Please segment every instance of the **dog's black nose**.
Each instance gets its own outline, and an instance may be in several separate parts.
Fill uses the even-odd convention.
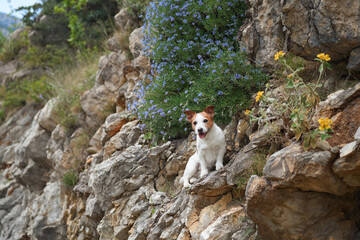
[[[202,133],[203,131],[202,127],[201,129],[200,127],[198,130],[199,133]]]

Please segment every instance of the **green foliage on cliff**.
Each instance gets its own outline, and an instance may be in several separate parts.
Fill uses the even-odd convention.
[[[131,108],[136,112],[140,112],[139,117],[143,122],[143,126],[154,133],[157,139],[165,139],[188,135],[190,128],[183,113],[186,110],[202,111],[207,105],[216,105],[215,122],[220,123],[228,123],[232,117],[237,111],[246,107],[250,101],[250,96],[254,90],[262,87],[267,77],[259,68],[248,61],[245,53],[239,49],[236,39],[236,34],[243,21],[246,5],[244,1],[220,0],[201,0],[197,1],[183,0],[164,0],[157,2],[152,2],[146,15],[146,23],[144,27],[147,33],[144,41],[148,55],[153,61],[152,65],[153,71],[149,76],[150,84],[144,82],[138,92],[139,102],[134,102]]]
[[[26,50],[29,45],[29,40],[28,36],[27,31],[23,31],[18,38],[14,39],[9,39],[3,40],[0,49],[0,61],[7,62],[8,62],[14,59],[19,54],[22,49]]]

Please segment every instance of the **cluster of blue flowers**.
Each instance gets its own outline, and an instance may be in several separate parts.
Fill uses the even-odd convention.
[[[140,121],[151,126],[141,125],[150,129],[157,137],[165,139],[189,134],[186,119],[183,112],[189,109],[194,110],[201,110],[208,105],[216,103],[219,120],[228,121],[236,106],[241,104],[240,99],[232,95],[243,95],[239,89],[252,81],[256,82],[252,76],[257,70],[250,67],[240,67],[244,65],[249,65],[246,60],[246,55],[243,51],[239,51],[236,39],[236,34],[243,21],[243,16],[246,6],[243,0],[163,0],[150,3],[146,13],[144,26],[145,36],[143,43],[145,47],[145,53],[152,61],[152,69],[151,74],[147,76],[148,81],[144,81],[137,92],[138,101],[133,102],[130,108],[139,115]]]

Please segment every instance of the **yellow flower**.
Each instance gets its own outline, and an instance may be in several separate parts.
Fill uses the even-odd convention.
[[[321,53],[317,55],[318,58],[325,61],[330,61],[331,59],[329,55],[330,54]]]
[[[318,121],[320,125],[319,129],[322,131],[326,129],[327,130],[331,128],[331,126],[330,126],[333,122],[332,120],[326,117],[324,120],[324,118],[320,118]]]
[[[288,76],[287,74],[287,78],[292,78],[293,76],[293,74],[289,74]]]
[[[255,97],[257,103],[262,97],[264,92],[265,91],[259,91],[257,94],[256,99]]]
[[[248,116],[251,112],[250,110],[246,110],[244,114],[246,115],[244,116]]]
[[[286,54],[282,51],[278,51],[274,56],[274,58],[276,61],[281,57],[285,55]]]

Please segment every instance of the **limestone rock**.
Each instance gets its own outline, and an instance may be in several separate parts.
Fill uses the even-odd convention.
[[[64,146],[66,138],[66,131],[64,127],[63,128],[60,124],[56,126],[56,127],[52,132],[49,141],[47,142],[46,149],[47,158],[53,160],[55,164],[60,164],[63,157]]]
[[[246,26],[242,30],[241,46],[244,46],[249,54],[252,54],[256,62],[261,61],[263,65],[268,66],[275,63],[273,56],[277,51],[282,50],[288,51],[296,55],[304,57],[310,60],[314,59],[318,53],[323,52],[330,54],[332,60],[338,60],[346,58],[354,48],[358,47],[360,43],[360,34],[352,29],[359,29],[359,2],[348,0],[344,2],[322,1],[308,2],[310,1],[293,0],[284,2],[280,1],[261,1],[255,0],[250,2],[249,13],[251,17]],[[337,16],[335,20],[330,16]],[[297,20],[302,18],[302,22]]]
[[[190,188],[190,192],[193,194],[199,194],[207,196],[218,196],[228,192],[231,191],[231,187],[227,185],[226,178],[226,170],[225,168],[217,171],[213,171],[204,177],[196,181],[192,184]]]
[[[31,213],[32,221],[31,226],[29,230],[29,235],[34,236],[35,239],[58,239],[58,240],[66,238],[66,228],[65,223],[62,218],[64,214],[66,208],[64,196],[61,186],[61,182],[49,182],[45,188],[43,194],[36,198],[31,206]]]
[[[129,122],[124,125],[123,125],[120,131],[116,134],[107,142],[106,143],[104,147],[104,155],[106,159],[108,157],[117,150],[121,151],[134,144],[137,142],[141,134],[141,129],[137,126],[138,124],[138,120],[137,120]]]
[[[126,80],[123,75],[123,68],[130,63],[127,54],[122,51],[117,53],[113,52],[106,56],[101,57],[99,64],[99,69],[97,73],[96,78],[95,86],[91,89],[85,92],[81,96],[81,105],[83,110],[86,114],[86,123],[91,127],[98,127],[102,121],[116,104],[117,92],[120,87],[125,84]]]
[[[321,102],[320,103],[320,109],[323,111],[336,109],[343,108],[346,104],[360,95],[360,84],[358,84],[353,87],[346,90],[339,90],[329,95],[327,99],[325,101]]]
[[[46,152],[46,145],[49,139],[50,139],[50,135],[47,131],[40,127],[40,126],[37,122],[33,122],[32,126],[25,132],[23,137],[20,143],[21,147],[17,153],[22,154],[26,159],[22,160],[20,161],[25,163],[27,158],[30,158],[36,162],[42,167],[49,168],[53,164],[47,159]]]
[[[246,231],[253,230],[255,226],[251,222],[249,223],[247,222],[245,210],[241,206],[235,207],[229,209],[218,218],[212,223],[202,232],[200,236],[200,240],[226,240],[232,238],[233,234],[241,229],[245,232]],[[245,235],[245,233],[241,236],[238,231],[238,239],[247,237],[251,237]]]
[[[115,25],[118,27],[119,31],[128,31],[134,28],[136,23],[132,20],[130,15],[127,9],[126,8],[122,8],[119,13],[117,13],[114,17]]]
[[[350,53],[349,61],[348,62],[347,66],[346,66],[348,70],[353,71],[359,72],[360,70],[360,48],[354,48]]]
[[[270,240],[287,239],[291,240],[320,239],[356,239],[355,235],[357,231],[356,224],[356,218],[354,215],[356,207],[355,200],[352,196],[345,200],[327,193],[307,192],[300,191],[294,188],[287,188],[283,189],[277,188],[272,188],[270,184],[265,178],[261,177],[253,176],[249,181],[246,191],[246,210],[249,216],[257,226],[258,232],[262,239]],[[353,213],[349,215],[343,214],[346,212]]]
[[[345,184],[342,181],[339,177],[332,172],[331,163],[333,160],[330,152],[325,151],[313,152],[304,152],[300,144],[293,144],[271,155],[264,168],[264,176],[272,182],[272,186],[278,188],[292,187],[300,189],[304,191],[324,192],[338,195],[342,195],[348,192],[354,191],[354,189],[350,188]]]
[[[102,140],[106,135],[104,127],[104,124],[102,124],[95,133],[92,137],[89,142],[89,147],[87,150],[87,151],[89,154],[93,154],[97,153],[101,150],[103,146],[103,142]]]
[[[107,47],[113,52],[117,52],[121,50],[125,50],[121,44],[122,38],[122,34],[116,33],[115,32],[114,36],[107,40],[106,43]]]
[[[37,104],[32,103],[24,107],[11,117],[10,119],[0,126],[0,141],[6,143],[4,144],[9,145],[16,142],[19,142],[21,136],[23,136],[24,132],[30,127],[33,119],[36,114],[39,110],[39,105]]]
[[[359,187],[360,185],[360,155],[358,151],[356,151],[353,155],[337,159],[334,163],[333,166],[333,170],[337,175],[341,177],[344,182],[349,185],[355,187]]]
[[[129,121],[130,114],[127,112],[126,111],[119,113],[115,113],[110,115],[106,118],[104,128],[106,134],[107,135],[102,138],[102,142],[104,143],[117,133],[118,133],[121,128]]]
[[[354,136],[355,140],[359,142],[360,140],[360,127],[359,127],[356,132]]]
[[[22,205],[22,201],[26,200],[25,193],[24,195],[25,188],[21,186],[16,188],[11,195],[1,199],[0,202],[0,216],[1,214],[0,223],[0,239],[9,240],[16,239],[20,239],[27,236],[26,232],[29,221],[29,211],[26,207]],[[3,204],[6,203],[6,205]]]
[[[142,41],[144,37],[144,30],[141,28],[136,28],[130,35],[129,40],[130,44],[129,47],[132,54],[134,58],[137,58],[141,53],[144,48],[145,48],[142,42]]]
[[[45,105],[40,112],[38,121],[40,126],[50,132],[52,132],[56,127],[58,123],[57,124],[57,119],[58,117],[55,110],[56,99],[50,99]]]
[[[354,154],[357,148],[358,148],[358,144],[355,140],[354,142],[349,143],[344,146],[344,147],[340,149],[340,158],[348,157],[350,155]]]
[[[93,190],[95,197],[101,201],[103,210],[105,210],[111,207],[111,201],[122,196],[126,191],[133,191],[139,188],[143,185],[152,180],[154,175],[156,175],[159,170],[159,165],[160,157],[158,153],[160,149],[164,150],[168,148],[170,144],[168,143],[161,146],[156,147],[149,150],[144,149],[139,146],[131,146],[121,153],[115,154],[110,158],[97,165],[90,175],[89,184]]]

